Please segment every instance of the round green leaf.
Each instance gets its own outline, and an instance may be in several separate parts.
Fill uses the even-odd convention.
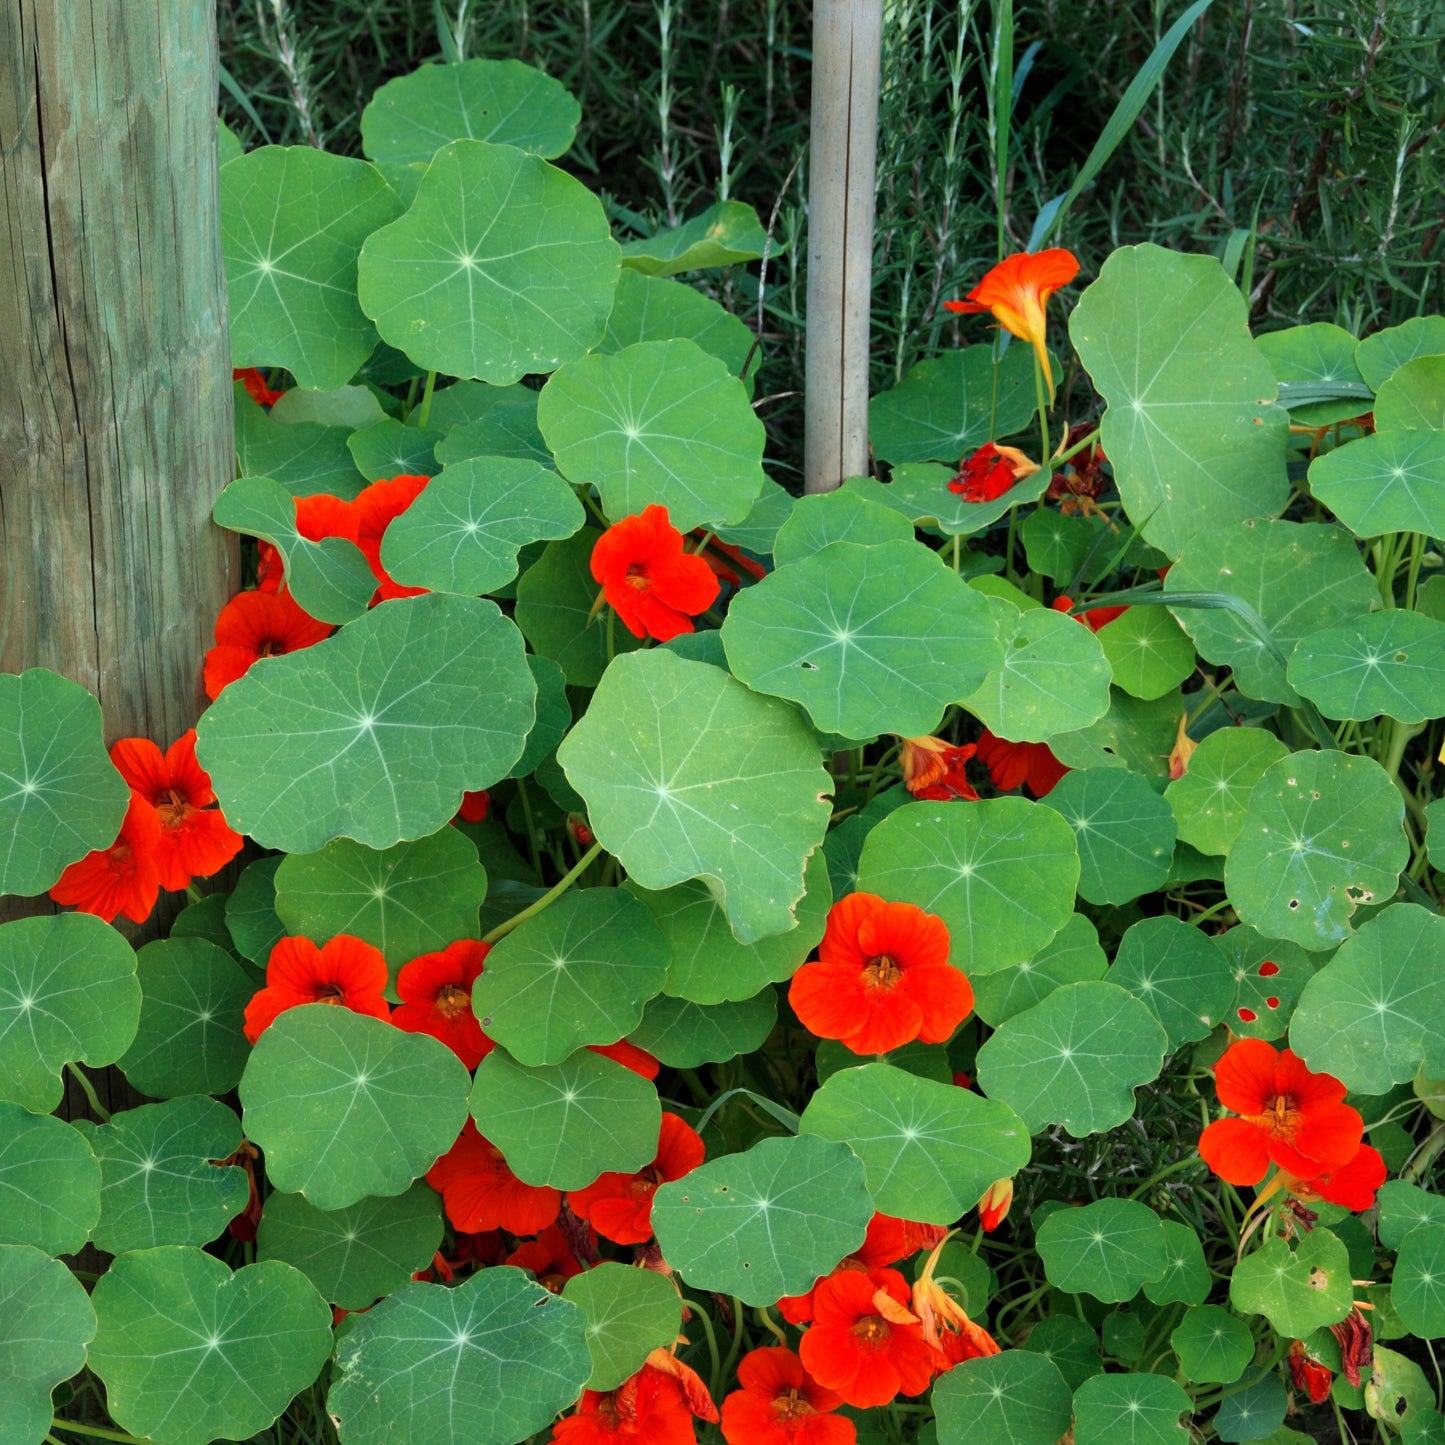
[[[84,1288],[64,1264],[29,1246],[0,1244],[0,1376],[6,1383],[0,1403],[0,1428],[8,1445],[39,1445],[46,1437],[53,1416],[52,1389],[82,1370],[86,1360],[86,1346],[96,1332],[96,1315]]]
[[[1346,1317],[1352,1302],[1351,1274],[1346,1246],[1324,1227],[1317,1227],[1302,1238],[1294,1251],[1285,1241],[1274,1236],[1235,1265],[1231,1279],[1230,1302],[1237,1310],[1264,1315],[1284,1338],[1300,1338]]]
[[[326,390],[346,385],[374,350],[377,336],[356,298],[358,254],[368,235],[401,215],[402,202],[373,165],[305,145],[259,147],[226,168],[220,184],[221,227],[229,303],[232,360],[234,367],[282,366],[293,372],[300,388]]]
[[[1297,644],[1288,664],[1289,685],[1318,705],[1327,717],[1346,720],[1368,720],[1382,714],[1407,723],[1420,723],[1445,714],[1445,623],[1393,608],[1306,636]]]
[[[586,513],[572,488],[556,473],[532,461],[501,457],[479,457],[446,467],[387,529],[382,544],[382,565],[397,582],[436,591],[475,595],[496,590],[517,576],[519,548],[536,541],[566,538],[581,529]]]
[[[21,1104],[33,1112],[48,1113],[60,1103],[63,1093],[60,1071],[68,1063],[79,1061],[96,1067],[116,1061],[135,1037],[142,996],[135,977],[136,957],[124,936],[91,914],[71,913],[21,919],[0,925],[0,1098]]]
[[[1076,1138],[1121,1125],[1134,1111],[1134,1089],[1157,1078],[1168,1046],[1167,1036],[1148,1008],[1117,985],[1104,981],[1069,984],[1053,990],[1040,1004],[1004,1022],[978,1052],[977,1081],[989,1096],[1010,1103],[1025,1121],[1031,1134],[1051,1124],[1061,1124]]]
[[[1003,667],[990,675],[963,704],[997,735],[1018,742],[1048,741],[1056,734],[1085,728],[1101,719],[1110,707],[1110,670],[1097,636],[1074,619],[1047,608],[1019,609],[1005,598],[989,598],[1003,651]]]
[[[556,1065],[532,1069],[515,1062],[503,1049],[494,1049],[479,1065],[471,1095],[471,1112],[481,1133],[501,1150],[514,1173],[525,1183],[565,1190],[585,1188],[605,1172],[632,1173],[650,1164],[656,1153],[662,1113],[654,1085],[629,1069],[584,1048]]]
[[[136,1037],[118,1062],[133,1088],[155,1099],[188,1094],[223,1094],[236,1086],[251,1050],[243,1032],[244,1010],[257,989],[240,965],[222,949],[202,938],[173,937],[145,944],[138,953],[136,971],[142,998]]]
[[[225,922],[225,906],[229,896],[221,891],[204,895],[198,902],[183,907],[172,925],[169,937],[173,939],[193,938],[202,940],[220,949],[230,958],[239,962],[239,956]]]
[[[420,1180],[402,1194],[388,1198],[363,1198],[348,1208],[323,1213],[299,1195],[275,1192],[268,1196],[256,1236],[257,1260],[280,1259],[305,1274],[325,1299],[346,1310],[364,1310],[380,1297],[406,1286],[414,1273],[429,1264],[444,1235],[439,1194]]]
[[[1242,826],[1253,787],[1269,766],[1287,755],[1288,749],[1278,738],[1260,728],[1223,727],[1205,736],[1191,756],[1184,774],[1169,784],[1165,794],[1175,814],[1180,839],[1206,854],[1227,855]]]
[[[1054,1315],[1041,1320],[1030,1329],[1021,1346],[1023,1350],[1040,1354],[1054,1363],[1072,1391],[1085,1380],[1104,1371],[1099,1336],[1086,1322],[1071,1315]]]
[[[846,1146],[806,1134],[762,1140],[743,1153],[730,1154],[700,1166],[680,1180],[662,1185],[655,1194],[651,1221],[664,1256],[693,1289],[736,1295],[749,1305],[770,1306],[782,1296],[804,1293],[862,1243],[873,1208],[864,1184],[864,1166]]]
[[[724,541],[760,554],[771,552],[778,531],[791,512],[796,499],[776,482],[768,477],[757,500],[743,521],[733,525],[721,524],[716,529],[716,535]]]
[[[1383,329],[1359,342],[1356,351],[1356,362],[1366,383],[1375,391],[1399,368],[1417,357],[1445,353],[1445,316],[1432,315],[1412,318],[1401,324]]]
[[[1418,357],[1402,365],[1379,388],[1373,411],[1376,429],[1380,432],[1399,430],[1438,429],[1445,427],[1445,356]]]
[[[1153,1304],[1181,1303],[1192,1306],[1200,1304],[1209,1296],[1213,1283],[1198,1236],[1192,1227],[1183,1223],[1165,1220],[1160,1222],[1165,1238],[1167,1265],[1166,1272],[1156,1280],[1144,1282],[1144,1296]]]
[[[761,464],[766,435],[743,386],[723,362],[688,339],[635,343],[612,355],[595,354],[561,368],[545,385],[538,400],[538,424],[563,474],[572,481],[597,485],[605,514],[614,521],[641,512],[650,503],[666,507],[673,525],[684,532],[704,523],[741,522],[758,497],[765,479]]]
[[[1277,380],[1282,383],[1308,383],[1318,386],[1350,386],[1361,388],[1364,384],[1355,356],[1358,343],[1352,334],[1341,327],[1326,322],[1295,326],[1256,337],[1256,344],[1268,361]],[[1291,422],[1302,426],[1321,427],[1354,417],[1369,409],[1369,396],[1352,395],[1339,400],[1322,401],[1291,407]]]
[[[239,1168],[218,1166],[243,1142],[240,1121],[231,1109],[213,1098],[191,1095],[114,1114],[108,1123],[97,1126],[82,1120],[74,1126],[86,1136],[102,1170],[101,1217],[92,1234],[97,1247],[116,1254],[161,1245],[202,1245],[214,1240],[247,1204],[249,1189],[246,1172]]]
[[[549,467],[554,463],[536,425],[538,392],[520,382],[500,387],[477,381],[460,381],[434,395],[429,423],[447,433],[436,447],[435,458],[445,466],[480,456],[500,456],[533,461]]]
[[[347,447],[360,474],[370,481],[415,475],[435,476],[441,468],[433,452],[442,435],[437,431],[404,424],[392,417],[384,418],[352,433],[347,440]]]
[[[751,999],[705,1005],[663,995],[654,998],[646,1005],[641,1024],[628,1035],[629,1042],[647,1051],[668,1067],[695,1068],[707,1063],[725,1061],[738,1055],[752,1053],[761,1046],[773,1029],[777,1015],[777,996],[775,990],[766,987]]]
[[[1248,1326],[1221,1306],[1205,1304],[1192,1307],[1170,1336],[1170,1342],[1189,1381],[1195,1384],[1229,1384],[1239,1379],[1254,1357],[1255,1342]]]
[[[203,1445],[219,1437],[243,1440],[271,1425],[297,1393],[316,1379],[331,1349],[330,1310],[303,1274],[278,1261],[249,1265],[233,1273],[220,1261],[198,1249],[171,1246],[130,1252],[118,1257],[97,1283],[92,1298],[100,1326],[89,1351],[89,1364],[104,1382],[110,1415],[127,1431],[177,1445]]]
[[[75,1253],[86,1243],[100,1216],[101,1168],[88,1144],[78,1131],[60,1119],[33,1114],[15,1104],[0,1102],[0,1245],[29,1245],[51,1254]]]
[[[1074,1394],[1075,1445],[1187,1445],[1191,1434],[1179,1417],[1193,1408],[1189,1395],[1172,1380],[1155,1374],[1113,1374],[1097,1376],[1085,1382]]]
[[[540,159],[509,146],[459,139],[437,151],[405,216],[369,236],[360,255],[358,280],[361,309],[372,317],[382,338],[406,353],[419,367],[504,386],[581,356],[601,338],[617,281],[619,253],[599,201],[578,181]]]
[[[1123,936],[1107,981],[1119,985],[1146,1004],[1164,1029],[1171,1050],[1206,1037],[1225,1019],[1237,987],[1227,960],[1209,935],[1171,915],[1143,919],[1130,927]]]
[[[992,973],[1035,955],[1072,917],[1079,858],[1072,832],[1056,812],[1020,798],[999,798],[957,807],[947,803],[917,802],[899,807],[868,834],[859,863],[857,888],[896,901],[910,902],[942,917],[950,932],[951,962],[969,975]]]
[[[244,868],[232,892],[225,901],[225,922],[235,947],[245,959],[264,965],[274,945],[287,932],[275,909],[275,878],[283,857],[273,855],[257,859]]]
[[[285,424],[317,424],[328,427],[345,427],[349,433],[368,426],[384,417],[385,413],[376,392],[366,385],[358,383],[327,389],[312,390],[295,387],[286,390],[272,406],[270,414],[273,421]]]
[[[1392,896],[1409,855],[1400,795],[1389,775],[1374,760],[1331,751],[1295,753],[1271,765],[1253,789],[1244,822],[1226,861],[1225,884],[1240,919],[1268,935],[1317,949],[1340,942],[1353,931],[1349,919],[1359,904]]]
[[[805,560],[832,543],[846,541],[870,545],[893,541],[913,541],[914,530],[908,519],[895,510],[853,492],[842,489],[800,497],[778,530],[772,550],[775,568]]]
[[[801,1131],[847,1144],[864,1163],[868,1191],[880,1212],[930,1223],[949,1224],[974,1205],[993,1181],[1016,1174],[1032,1154],[1028,1131],[1008,1104],[876,1062],[835,1073],[816,1091],[802,1115]]]
[[[503,778],[519,756],[535,716],[535,688],[518,631],[491,601],[432,594],[382,603],[332,638],[316,646],[262,661],[226,689],[200,720],[198,750],[230,824],[265,846],[295,853],[313,853],[334,837],[346,836],[376,850],[435,832],[455,814],[464,791],[482,789]]]
[[[975,1009],[980,1019],[994,1028],[1013,1016],[1035,1006],[1062,984],[1102,979],[1108,966],[1094,923],[1075,912],[1051,941],[1031,957],[1009,968],[973,977]]]
[[[1410,1333],[1422,1339],[1434,1339],[1445,1335],[1445,1226],[1433,1224],[1418,1227],[1406,1235],[1399,1248],[1391,1289],[1391,1302]]]
[[[997,1355],[966,1360],[939,1379],[930,1398],[937,1415],[939,1445],[971,1445],[977,1441],[999,1442],[1003,1445],[1053,1445],[1069,1430],[1072,1418],[1071,1391],[1056,1365],[1043,1353],[1009,1349]]]
[[[1196,661],[1193,643],[1166,609],[1158,606],[1133,606],[1100,630],[1097,636],[1112,671],[1114,684],[1133,696],[1148,700],[1159,698],[1187,679],[1195,671]]]
[[[0,674],[0,894],[38,895],[54,884],[66,867],[93,850],[109,847],[121,830],[130,792],[104,749],[100,704],[84,687],[39,667],[19,674]]]
[[[1070,770],[1042,802],[1062,815],[1075,832],[1081,867],[1078,891],[1085,900],[1098,904],[1127,902],[1160,888],[1168,872],[1177,836],[1173,810],[1147,780],[1130,771],[1110,767]]]
[[[969,695],[1001,661],[996,629],[986,601],[944,564],[939,555],[910,539],[869,546],[840,541],[774,572],[733,599],[722,632],[732,673],[752,688],[802,703],[818,729],[863,738],[889,731],[907,737],[928,734],[937,726],[948,703]]]
[[[699,876],[720,900],[736,938],[745,943],[794,928],[807,855],[821,843],[830,811],[826,799],[832,787],[812,731],[797,712],[782,701],[758,695],[721,670],[656,649],[617,657],[610,665],[586,713],[557,752],[568,779],[586,801],[594,834],[643,888],[660,889]]]
[[[1183,710],[1182,697],[1177,691],[1151,701],[1133,698],[1119,689],[1111,689],[1108,709],[1103,718],[1081,730],[1049,737],[1049,746],[1059,761],[1069,767],[1125,767],[1164,786],[1168,775],[1168,758],[1176,736],[1179,717]]]
[[[769,242],[753,206],[732,199],[716,203],[682,224],[649,238],[628,242],[623,248],[623,266],[647,276],[671,276],[684,271],[736,264],[760,258]]]
[[[1077,303],[1070,318],[1069,334],[1094,384],[1107,403],[1101,435],[1126,511],[1149,541],[1174,558],[1192,537],[1213,539],[1228,524],[1281,510],[1290,494],[1284,466],[1288,413],[1262,398],[1273,398],[1278,387],[1268,362],[1249,334],[1245,298],[1213,257],[1180,254],[1149,244],[1116,249]]]
[[[519,1269],[503,1266],[480,1270],[454,1288],[421,1283],[407,1285],[358,1318],[337,1343],[336,1372],[327,1395],[327,1409],[347,1445],[387,1445],[401,1438],[415,1445],[509,1445],[545,1428],[578,1398],[591,1370],[584,1313],[576,1304],[550,1294]]]
[[[1436,1395],[1434,1387],[1418,1363],[1404,1354],[1375,1344],[1372,1354],[1369,1379],[1364,1386],[1364,1403],[1370,1416],[1403,1429],[1405,1438],[1413,1445],[1420,1441],[1429,1442],[1436,1432],[1429,1429]]]
[[[563,1298],[580,1307],[586,1319],[586,1341],[593,1366],[586,1388],[602,1391],[612,1390],[641,1368],[651,1350],[671,1348],[681,1326],[681,1301],[675,1284],[654,1272],[611,1262],[605,1262],[568,1280],[562,1292]]]
[[[571,146],[580,116],[580,105],[558,81],[517,60],[474,59],[446,65],[427,64],[380,87],[361,115],[363,153],[373,160],[402,164],[431,161],[438,147],[463,138],[511,146],[549,159],[561,155]]]
[[[1381,1186],[1377,1195],[1379,1240],[1387,1249],[1398,1250],[1406,1235],[1416,1228],[1427,1225],[1445,1225],[1445,1197],[1401,1180],[1390,1180]]]
[[[1419,531],[1431,536],[1445,533],[1445,431],[1420,429],[1379,432],[1358,439],[1317,457],[1309,467],[1309,484],[1312,494],[1360,537],[1368,538],[1399,531]]]
[[[646,276],[629,267],[623,268],[603,342],[595,349],[607,355],[637,343],[686,338],[723,361],[731,374],[740,375],[755,342],[749,327],[714,300],[689,285],[665,278]],[[751,394],[758,367],[753,363],[744,383]]]
[[[485,970],[473,985],[473,1009],[486,1034],[505,1047],[519,1063],[530,1066],[557,1064],[584,1044],[614,1044],[641,1021],[644,1003],[662,990],[668,964],[668,943],[645,907],[632,895],[620,889],[594,888],[569,893],[504,937],[487,956]]]
[[[1123,1302],[1133,1298],[1145,1282],[1161,1278],[1168,1268],[1165,1238],[1159,1218],[1152,1209],[1135,1201],[1107,1197],[1076,1209],[1063,1208],[1051,1213],[1037,1231],[1036,1246],[1050,1284],[1069,1293],[1087,1293],[1105,1302]]]
[[[248,1062],[239,1089],[247,1135],[265,1150],[269,1180],[280,1190],[301,1193],[320,1210],[347,1208],[367,1195],[400,1195],[454,1143],[465,1121],[469,1076],[453,1052],[430,1036],[399,1030],[382,1021],[321,1003],[288,1009],[263,1032]]]
[[[1426,1078],[1445,1077],[1445,918],[1416,904],[1393,904],[1366,923],[1304,987],[1290,1025],[1291,1046],[1314,1070],[1328,1072],[1343,1080],[1353,1093],[1380,1094],[1422,1072]]]
[[[323,943],[342,933],[358,937],[380,949],[393,968],[422,954],[443,949],[453,941],[476,936],[479,909],[486,893],[487,875],[478,860],[475,845],[455,828],[444,826],[432,835],[377,851],[347,838],[337,838],[315,853],[287,855],[277,871],[275,908],[288,933]]]

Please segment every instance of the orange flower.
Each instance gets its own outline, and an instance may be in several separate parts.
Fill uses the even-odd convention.
[[[615,1390],[606,1392],[585,1391],[575,1414],[555,1423],[551,1439],[558,1445],[605,1445],[611,1441],[626,1440],[632,1445],[695,1445],[694,1417],[679,1381],[648,1363]]]
[[[1199,744],[1187,736],[1186,727],[1188,720],[1188,712],[1181,712],[1176,735],[1176,739],[1168,760],[1168,773],[1171,781],[1177,780],[1183,776],[1187,769],[1188,762]]]
[[[656,1079],[660,1069],[659,1061],[649,1053],[624,1039],[609,1045],[591,1045],[585,1046],[591,1051],[615,1062],[650,1081]]]
[[[1078,621],[1096,633],[1127,611],[1128,606],[1109,606],[1089,609],[1075,616],[1074,620]],[[1061,595],[1051,605],[1053,610],[1068,614],[1074,604],[1071,598]]]
[[[431,480],[428,476],[403,475],[370,483],[350,504],[355,521],[354,540],[366,557],[378,581],[378,601],[420,595],[428,589],[403,586],[393,581],[381,563],[381,546],[384,533],[392,521],[406,510]]]
[[[337,1005],[368,1016],[387,1020],[391,1012],[383,994],[388,980],[387,966],[381,952],[359,938],[342,934],[320,947],[305,937],[282,937],[273,948],[267,962],[266,986],[255,995],[245,1009],[245,1035],[252,1044],[281,1013],[293,1007],[316,1003]]]
[[[193,877],[209,877],[223,867],[243,848],[244,838],[229,827],[220,811],[212,806],[216,800],[207,775],[195,758],[196,731],[191,728],[162,754],[156,743],[144,738],[121,739],[111,750],[111,759],[133,792],[155,809],[162,828],[156,858],[160,886],[169,890],[185,889]]]
[[[257,590],[240,592],[224,606],[214,626],[217,645],[206,653],[204,679],[207,696],[214,700],[228,684],[245,674],[253,663],[263,657],[281,655],[313,645],[330,636],[333,628],[304,612],[285,589],[272,592]]]
[[[268,406],[272,405],[280,399],[284,392],[279,390],[274,390],[268,386],[261,372],[256,368],[233,369],[233,381],[242,381],[249,396],[259,405]]]
[[[735,568],[739,568],[759,580],[767,575],[766,568],[756,561],[746,556],[739,547],[723,542],[703,528],[697,528],[688,534],[689,540],[695,543],[708,539],[702,551],[698,554],[720,581],[736,588],[741,585],[741,576]]]
[[[1000,1353],[1000,1347],[988,1332],[974,1322],[963,1309],[934,1279],[934,1272],[945,1240],[934,1247],[912,1288],[913,1309],[920,1319],[924,1341],[935,1351],[934,1368],[936,1373],[945,1373],[962,1361]]]
[[[818,1383],[805,1369],[796,1353],[786,1348],[770,1347],[751,1350],[741,1361],[736,1372],[740,1388],[725,1397],[721,1413],[721,1432],[729,1445],[854,1445],[857,1430],[851,1419],[831,1413],[842,1403],[842,1396]]]
[[[1011,742],[998,737],[985,728],[980,737],[977,746],[977,759],[987,767],[995,785],[1001,791],[1008,792],[1025,785],[1036,799],[1045,796],[1069,770],[1055,758],[1047,744]]]
[[[944,302],[946,309],[958,313],[990,312],[1007,331],[1032,345],[1051,393],[1053,384],[1046,344],[1046,302],[1055,290],[1071,282],[1079,270],[1078,260],[1067,249],[1055,248],[1033,254],[1015,253],[993,267],[962,302]]]
[[[924,737],[903,739],[900,762],[905,786],[918,799],[946,801],[957,799],[978,800],[978,795],[966,778],[965,766],[977,751],[974,745],[953,746],[938,738],[929,735]]]
[[[944,1238],[948,1232],[945,1227],[904,1220],[874,1212],[868,1226],[864,1242],[850,1255],[844,1258],[835,1269],[853,1268],[865,1271],[881,1269],[924,1248],[930,1249]],[[823,1275],[806,1294],[782,1298],[778,1302],[779,1311],[789,1323],[805,1323],[813,1318],[814,1292]]]
[[[990,1233],[997,1229],[1009,1213],[1014,1195],[1014,1183],[1012,1178],[1004,1178],[991,1184],[977,1204],[981,1228],[986,1232]]]
[[[561,1230],[556,1224],[550,1224],[534,1239],[524,1241],[506,1257],[505,1264],[529,1270],[543,1287],[555,1294],[560,1294],[567,1279],[584,1272],[584,1267],[577,1259]]]
[[[474,1234],[499,1228],[520,1236],[538,1234],[556,1221],[561,1207],[561,1193],[556,1189],[525,1184],[512,1172],[500,1150],[478,1133],[474,1121],[469,1118],[456,1142],[426,1173],[427,1182],[442,1195],[447,1216],[456,1231]]]
[[[1226,1050],[1215,1066],[1216,1091],[1222,1106],[1243,1117],[1222,1119],[1209,1124],[1199,1139],[1199,1153],[1218,1176],[1234,1185],[1254,1185],[1263,1179],[1271,1162],[1298,1179],[1306,1179],[1351,1163],[1360,1149],[1363,1123],[1360,1113],[1343,1103],[1346,1086],[1330,1075],[1313,1073],[1290,1049],[1278,1054],[1269,1043],[1254,1039],[1241,1039]]]
[[[422,955],[401,967],[397,979],[397,991],[403,1003],[391,1014],[391,1022],[405,1031],[429,1034],[452,1050],[468,1070],[473,1070],[495,1045],[483,1032],[472,1010],[472,985],[480,974],[490,946],[482,941],[458,940],[441,951]]]
[[[459,820],[471,823],[479,823],[486,819],[490,804],[490,793],[486,790],[479,791],[466,791],[453,821]]]
[[[815,1321],[803,1334],[799,1352],[803,1365],[821,1385],[837,1392],[846,1403],[860,1409],[890,1403],[899,1393],[916,1396],[927,1388],[933,1376],[934,1354],[924,1339],[920,1320],[907,1307],[910,1292],[902,1275],[893,1270],[876,1271],[871,1275],[847,1269],[822,1280],[815,1289]]]
[[[681,534],[671,525],[666,507],[653,504],[637,516],[625,517],[598,538],[591,556],[592,577],[602,586],[606,602],[633,635],[664,641],[695,629],[691,618],[711,606],[720,591],[719,581],[702,558],[685,552]]]
[[[359,519],[352,504],[330,494],[320,493],[295,499],[297,529],[306,540],[317,541],[333,536],[356,542]]]
[[[652,1237],[650,1218],[653,1199],[659,1184],[679,1179],[702,1163],[706,1152],[700,1136],[678,1115],[663,1111],[657,1155],[651,1165],[635,1173],[606,1172],[585,1189],[568,1192],[568,1205],[576,1215],[588,1221],[602,1236],[620,1244],[641,1244]]]
[[[1303,1340],[1295,1339],[1290,1345],[1287,1356],[1294,1387],[1306,1393],[1312,1404],[1320,1404],[1329,1398],[1333,1376],[1328,1368],[1308,1355]]]
[[[987,443],[961,462],[958,474],[948,482],[948,489],[970,503],[990,502],[1007,493],[1017,482],[1038,471],[1039,467],[1018,449]]]
[[[1326,1167],[1310,1178],[1297,1178],[1283,1172],[1279,1177],[1286,1192],[1305,1202],[1325,1201],[1356,1212],[1368,1209],[1374,1204],[1377,1190],[1387,1177],[1386,1165],[1379,1150],[1362,1143],[1353,1158],[1346,1164]]]
[[[161,844],[161,822],[155,809],[133,793],[117,840],[106,849],[94,850],[66,868],[48,894],[54,901],[97,916],[109,923],[120,913],[137,924],[147,920],[160,892],[158,854]]]
[[[916,1038],[928,1043],[944,1042],[973,1007],[973,992],[964,974],[949,963],[949,935],[944,921],[910,903],[890,903],[870,893],[852,893],[831,908],[817,961],[804,964],[791,981],[789,1000],[800,1021],[817,1037],[838,1039],[856,1054],[884,1053]]]

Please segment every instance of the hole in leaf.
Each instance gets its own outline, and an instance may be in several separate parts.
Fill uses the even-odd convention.
[[[1268,960],[1260,964],[1257,972],[1260,977],[1271,977],[1280,973],[1280,968],[1278,964]]]
[[[1240,1007],[1238,1010],[1238,1016],[1243,1022],[1250,1023],[1257,1021],[1258,1015],[1254,1010],[1246,1007]]]
[[[1267,997],[1265,1001],[1268,1008],[1274,1010],[1279,1007],[1280,1001],[1278,997]]]
[[[1296,899],[1290,899],[1287,905],[1291,911],[1298,910],[1300,906],[1300,900]]]

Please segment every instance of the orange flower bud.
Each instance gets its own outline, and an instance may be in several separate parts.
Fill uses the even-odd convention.
[[[1190,758],[1199,744],[1188,737],[1185,729],[1188,719],[1188,713],[1181,713],[1174,746],[1169,756],[1169,777],[1171,781],[1176,780],[1184,775]]]
[[[977,1205],[981,1226],[985,1232],[993,1232],[1005,1219],[1010,1209],[1014,1193],[1014,1185],[1012,1177],[995,1181],[985,1192]]]

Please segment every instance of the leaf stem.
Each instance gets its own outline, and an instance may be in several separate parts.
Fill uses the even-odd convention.
[[[485,935],[482,941],[490,945],[495,943],[526,921],[543,911],[569,888],[572,884],[603,851],[601,843],[594,843],[576,864],[549,891],[512,917],[500,924]]]
[[[420,403],[417,423],[419,428],[425,428],[428,422],[433,393],[437,376],[437,372],[433,370],[428,372],[422,398]]]
[[[124,1442],[128,1445],[148,1445],[143,1439],[123,1432],[76,1422],[65,1421],[57,1417],[52,1420],[52,1428],[101,1438],[106,1440]]]
[[[102,1105],[91,1082],[78,1067],[75,1063],[67,1062],[66,1068],[82,1089],[93,1112],[104,1123],[109,1123],[112,1113]],[[121,1436],[122,1439],[131,1439],[131,1436]]]

